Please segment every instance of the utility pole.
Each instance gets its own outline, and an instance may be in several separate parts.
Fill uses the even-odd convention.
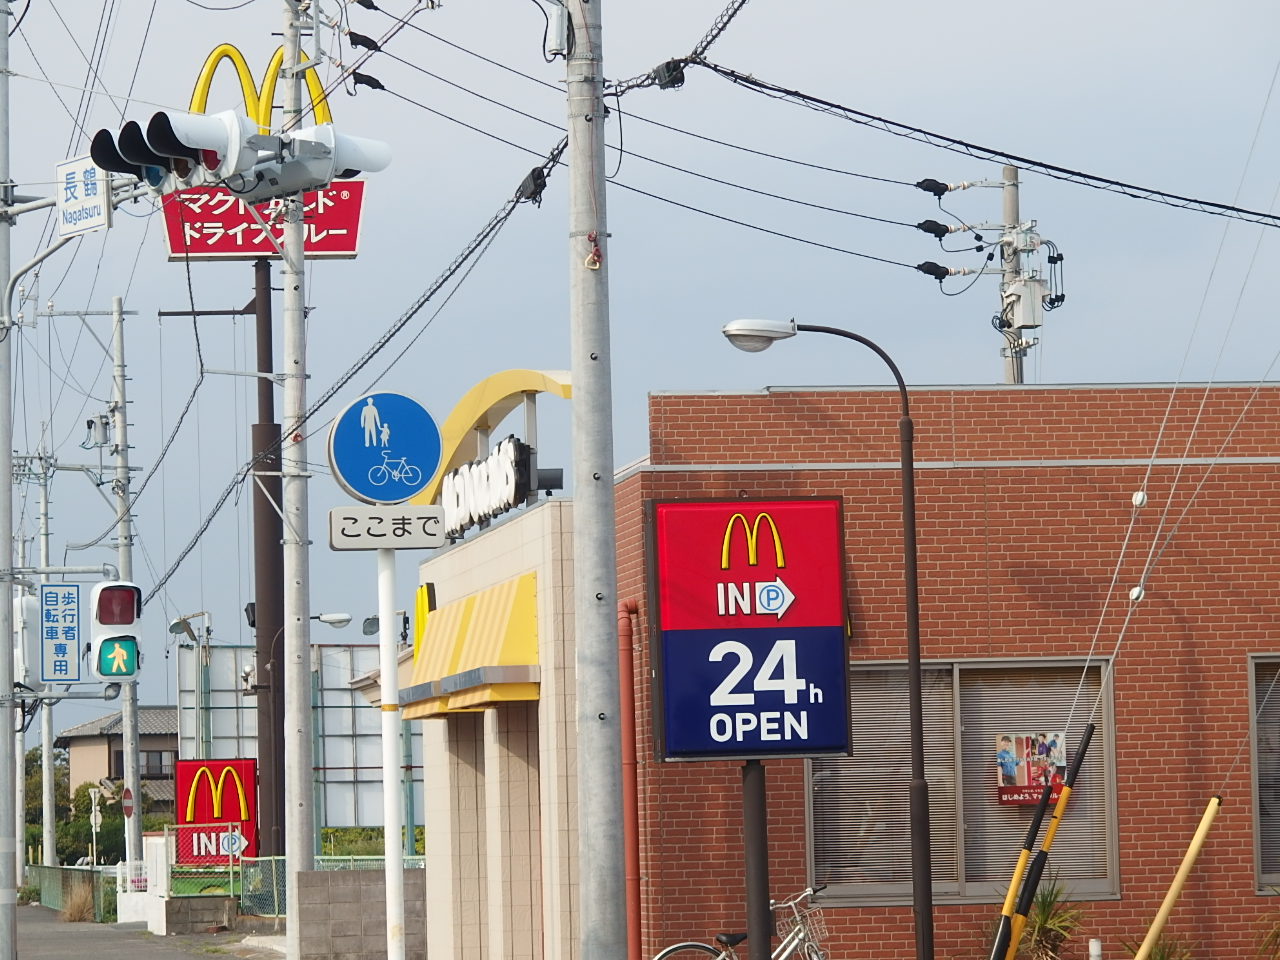
[[[1022,257],[1017,238],[1020,231],[1019,194],[1019,169],[1007,164],[1003,169],[1002,206],[1003,231],[1002,242],[1002,259],[1003,273],[1001,287],[1001,321],[1012,322],[1010,296],[1021,276],[1022,268]],[[1005,383],[1010,384],[1023,384],[1023,360],[1028,352],[1019,339],[1011,339],[1002,352],[1005,360]]]
[[[132,532],[128,451],[126,387],[124,344],[124,315],[122,298],[116,295],[112,300],[113,334],[112,344],[113,364],[113,395],[110,411],[113,421],[115,476],[112,484],[117,510],[117,563],[121,579],[132,582]],[[126,862],[136,862],[142,860],[142,799],[140,781],[140,746],[137,683],[137,677],[121,686],[124,775],[124,785],[134,799],[134,815],[125,819]]]
[[[622,798],[621,725],[617,649],[617,594],[611,370],[605,182],[603,75],[601,39],[601,0],[574,0],[571,19],[574,36],[567,62],[569,201],[569,291],[573,404],[574,516],[573,524],[577,731],[578,852],[581,960],[616,960],[627,954]]]
[[[15,882],[20,888],[25,882],[25,841],[26,829],[25,806],[26,797],[25,754],[25,716],[19,713],[17,727],[14,734],[15,768],[15,792],[14,797],[15,811],[14,834],[16,839],[15,860]],[[29,685],[29,666],[27,660],[27,640],[30,634],[30,624],[25,610],[26,588],[22,587],[15,592],[13,602],[14,611],[15,682]],[[26,566],[26,535],[19,535],[15,544],[19,569]]]
[[[14,739],[12,734],[14,719],[12,586],[13,582],[12,329],[7,297],[3,305],[5,326],[0,331],[0,553],[0,582],[5,590],[0,600],[0,722],[6,725],[0,741],[0,777],[12,777],[14,769]],[[12,8],[9,0],[0,0],[0,281],[6,294],[11,280],[11,208],[15,202],[10,167],[10,74],[8,37],[12,20]],[[17,960],[16,917],[16,876],[14,858],[15,839],[10,832],[15,819],[14,792],[9,784],[0,783],[0,960]]]
[[[42,810],[42,863],[46,866],[57,865],[56,841],[55,768],[53,753],[54,730],[53,701],[47,700],[41,704]],[[42,452],[37,458],[40,472],[37,479],[39,487],[39,532],[38,563],[43,570],[50,566],[49,487],[50,470],[49,462]],[[49,573],[40,573],[40,583],[49,582]],[[48,686],[46,692],[52,692],[52,686]]]
[[[284,384],[281,459],[285,589],[283,598],[285,770],[286,960],[301,960],[300,873],[313,869],[315,843],[309,633],[309,541],[306,440],[302,423],[306,410],[305,275],[303,201],[300,190],[282,199],[285,222],[282,256]],[[301,20],[305,10],[294,0],[285,0],[283,67],[283,121],[285,130],[295,127],[301,118],[303,72],[299,65]]]
[[[254,538],[254,575],[255,685],[257,692],[257,736],[259,771],[259,848],[261,856],[281,856],[284,852],[284,831],[283,759],[285,751],[283,682],[285,661],[281,641],[283,627],[282,596],[283,587],[282,526],[278,505],[282,502],[279,452],[280,427],[275,418],[274,397],[275,381],[269,378],[274,372],[270,261],[264,258],[254,262],[255,299],[258,422],[251,427],[252,454],[256,462],[252,502]]]

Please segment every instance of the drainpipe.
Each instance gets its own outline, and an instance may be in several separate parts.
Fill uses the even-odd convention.
[[[627,953],[629,960],[641,960],[641,951],[638,791],[633,654],[633,617],[639,612],[636,600],[620,600],[618,604],[618,644],[621,722],[624,854],[625,889],[627,928]]]

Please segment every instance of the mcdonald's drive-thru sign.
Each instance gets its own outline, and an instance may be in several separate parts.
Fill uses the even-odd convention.
[[[283,246],[284,222],[277,214],[284,204],[278,199],[256,204],[256,219],[246,203],[225,187],[189,187],[163,196],[162,206],[169,260],[251,260],[280,257],[272,238]],[[343,180],[318,190],[304,192],[304,254],[309,258],[354,258],[357,254],[365,181]],[[265,70],[261,84],[256,84],[243,54],[231,44],[221,44],[210,53],[198,76],[189,109],[193,113],[205,113],[215,72],[226,61],[239,81],[245,110],[264,133],[270,130],[274,94],[283,59],[283,48],[278,49]],[[307,70],[305,76],[316,123],[331,123],[331,114],[322,85],[313,68]]]
[[[177,861],[181,863],[226,863],[230,857],[256,856],[258,844],[256,811],[257,763],[256,759],[226,759],[222,760],[177,760],[176,765],[175,814],[178,838]]]
[[[678,760],[816,756],[846,754],[851,750],[842,511],[838,499],[786,499],[762,501],[726,499],[706,501],[656,501],[648,504],[648,549],[652,604],[656,609],[653,657],[655,668],[655,741],[660,759]]]

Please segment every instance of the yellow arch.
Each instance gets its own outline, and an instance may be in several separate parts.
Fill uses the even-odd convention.
[[[408,502],[419,505],[428,505],[437,501],[444,475],[462,464],[479,458],[476,429],[493,429],[521,403],[525,393],[546,393],[568,399],[573,395],[568,372],[550,372],[525,369],[513,369],[500,372],[482,381],[468,391],[455,407],[441,428],[442,447],[441,465],[425,488]]]
[[[213,77],[223,60],[229,61],[237,74],[247,115],[258,123],[261,134],[270,133],[272,108],[277,81],[283,64],[283,46],[277,49],[269,62],[260,86],[255,83],[245,58],[238,48],[228,42],[217,46],[206,59],[198,75],[189,108],[192,113],[206,112]],[[323,86],[314,68],[309,68],[304,74],[317,123],[332,123],[332,118]]]

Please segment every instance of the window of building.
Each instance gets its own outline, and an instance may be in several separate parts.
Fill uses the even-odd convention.
[[[174,774],[175,751],[143,751],[140,756],[140,767],[139,776],[145,778],[172,778]]]
[[[932,867],[935,895],[940,898],[999,900],[1003,897],[1035,807],[1001,803],[997,795],[1000,782],[996,754],[1002,735],[1058,736],[1075,702],[1072,726],[1061,752],[1068,760],[1096,703],[1095,733],[1051,853],[1050,866],[1073,894],[1105,895],[1118,893],[1109,695],[1099,698],[1106,664],[1020,662],[929,665],[922,670],[926,777],[929,785]],[[810,859],[815,882],[827,884],[829,897],[894,902],[910,899],[911,873],[909,805],[910,750],[906,667],[856,664],[851,675],[854,756],[810,760]],[[1033,748],[1021,758],[1028,771],[1034,769]]]
[[[1255,659],[1252,664],[1253,696],[1253,730],[1255,809],[1257,827],[1255,831],[1257,880],[1259,889],[1271,892],[1280,882],[1280,659]]]
[[[139,778],[168,779],[175,777],[175,752],[171,750],[162,751],[141,751],[139,757]],[[113,779],[124,779],[124,755],[122,750],[113,750],[109,777]]]

